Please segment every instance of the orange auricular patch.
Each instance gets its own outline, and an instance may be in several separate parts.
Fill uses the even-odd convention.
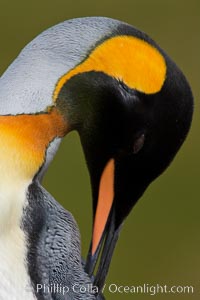
[[[94,49],[85,60],[58,80],[54,93],[54,100],[56,101],[59,93],[63,86],[69,79],[78,74],[91,71],[103,72],[111,76],[121,80],[129,87],[148,94],[159,92],[165,80],[166,74],[166,66],[165,59],[157,49],[145,41],[132,36],[116,36],[105,41]]]
[[[9,176],[15,176],[25,178],[32,178],[42,165],[44,162],[46,150],[50,142],[56,137],[63,137],[67,131],[67,125],[63,118],[56,109],[53,108],[49,113],[45,113],[33,115],[0,116],[0,138],[1,142],[0,153],[0,159],[1,163],[0,170],[6,174],[9,173]]]

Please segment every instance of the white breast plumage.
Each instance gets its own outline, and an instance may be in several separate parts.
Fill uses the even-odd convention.
[[[33,293],[33,290],[30,283],[30,279],[27,271],[25,259],[26,255],[26,248],[25,239],[23,231],[19,228],[15,228],[6,234],[1,234],[0,239],[0,255],[1,259],[0,270],[0,300],[34,300],[36,299]]]

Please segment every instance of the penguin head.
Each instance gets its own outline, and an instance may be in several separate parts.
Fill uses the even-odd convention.
[[[107,235],[111,228],[116,232],[134,205],[144,192],[150,183],[164,171],[173,159],[184,140],[189,129],[192,117],[193,105],[193,97],[188,83],[183,74],[175,64],[159,46],[145,34],[128,25],[121,24],[117,30],[97,43],[82,62],[60,79],[54,92],[57,108],[64,114],[72,129],[78,130],[85,155],[90,174],[93,198],[94,219],[92,245],[90,251],[91,257],[95,255],[103,241],[103,237]]]

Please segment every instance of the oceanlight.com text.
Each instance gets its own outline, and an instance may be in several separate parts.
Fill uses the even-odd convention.
[[[114,283],[108,284],[110,285],[105,284],[103,288],[103,292],[108,291],[113,294],[117,293],[124,294],[148,294],[152,296],[159,294],[193,294],[194,292],[194,287],[190,285],[184,285],[186,286],[180,285],[171,285],[173,286],[168,285],[164,285],[156,284],[152,285],[152,284],[132,285],[122,285]]]

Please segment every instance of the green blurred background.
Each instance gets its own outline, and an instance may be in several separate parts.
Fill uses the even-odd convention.
[[[194,295],[156,295],[155,299],[200,299],[200,195],[199,191],[200,167],[199,115],[200,109],[199,105],[200,35],[200,2],[196,0],[185,1],[131,0],[103,0],[99,1],[85,0],[77,0],[69,1],[65,0],[49,1],[45,0],[25,1],[21,0],[15,1],[0,0],[0,69],[2,73],[25,45],[43,30],[61,21],[75,17],[96,15],[107,16],[125,21],[148,33],[173,58],[183,71],[191,84],[195,99],[195,113],[191,131],[184,145],[173,163],[164,174],[151,185],[145,194],[140,200],[126,221],[112,261],[107,284],[114,283],[121,285],[165,284],[172,285],[193,285],[195,289]],[[71,133],[65,139],[44,180],[44,185],[48,191],[72,213],[77,221],[80,228],[82,239],[82,252],[85,257],[87,251],[91,234],[91,199],[89,179],[79,139],[77,133]],[[151,295],[113,294],[105,293],[107,299],[151,299]]]

